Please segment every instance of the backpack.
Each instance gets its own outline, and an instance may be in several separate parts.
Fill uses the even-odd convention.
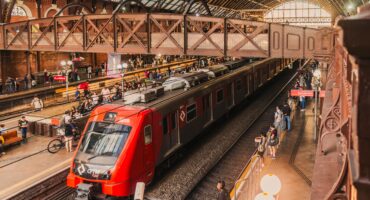
[[[258,152],[264,152],[265,150],[265,140],[267,140],[263,137],[261,137],[261,139],[257,149]]]

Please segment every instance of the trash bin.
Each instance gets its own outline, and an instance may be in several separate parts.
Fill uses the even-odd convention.
[[[35,122],[35,133],[33,134],[38,135],[42,135],[43,134],[43,130],[42,123],[38,122]]]

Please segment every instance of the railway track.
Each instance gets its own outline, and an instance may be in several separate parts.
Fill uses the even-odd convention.
[[[216,185],[219,180],[224,180],[228,189],[232,188],[246,164],[253,155],[257,147],[254,142],[254,138],[258,136],[261,131],[266,129],[273,123],[273,114],[277,106],[282,104],[286,98],[285,95],[288,89],[293,85],[293,81],[297,75],[297,72],[284,86],[256,116],[254,121],[229,148],[211,168],[201,180],[192,188],[191,192],[187,194],[186,199],[196,200],[217,199]]]
[[[46,177],[32,184],[27,187],[20,190],[16,193],[8,196],[3,199],[8,200],[31,200],[29,199],[36,200],[68,200],[74,191],[74,188],[68,188],[65,183],[66,178],[70,167],[65,167],[57,172]]]

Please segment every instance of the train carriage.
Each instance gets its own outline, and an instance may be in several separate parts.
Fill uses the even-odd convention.
[[[151,183],[157,167],[177,152],[181,147],[194,139],[209,125],[224,115],[276,75],[283,69],[279,65],[285,61],[278,59],[265,59],[236,69],[229,73],[186,90],[165,91],[165,95],[147,103],[137,103],[133,105],[126,105],[122,102],[100,106],[93,111],[87,123],[85,130],[74,157],[70,172],[67,178],[67,186],[78,188],[82,191],[87,189],[101,196],[113,198],[132,195],[137,182]]]

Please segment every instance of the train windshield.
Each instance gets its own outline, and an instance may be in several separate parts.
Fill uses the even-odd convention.
[[[76,158],[77,159],[85,163],[98,164],[110,165],[114,165],[124,146],[130,133],[132,127],[130,126],[120,124],[116,124],[105,122],[91,122],[88,127],[86,132],[83,138],[79,149]]]

